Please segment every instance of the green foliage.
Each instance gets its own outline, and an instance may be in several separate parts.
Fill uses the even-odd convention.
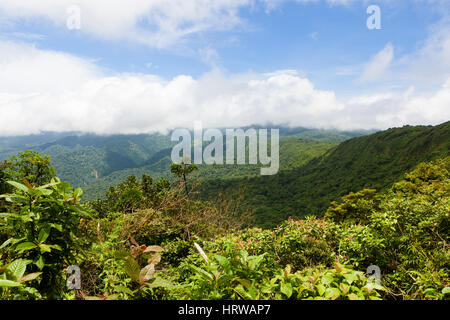
[[[51,178],[55,177],[55,169],[50,167],[50,156],[42,156],[38,153],[27,149],[25,152],[20,152],[16,155],[12,156],[8,161],[6,169],[11,180],[22,181],[25,179],[32,185],[42,185],[50,182]]]
[[[320,156],[315,158],[304,165],[288,170],[281,169],[277,175],[252,177],[207,181],[203,184],[201,190],[207,195],[217,194],[219,191],[230,192],[241,189],[245,189],[244,207],[252,209],[255,213],[255,225],[265,228],[272,228],[290,217],[301,218],[311,215],[323,216],[331,201],[336,201],[350,192],[357,192],[363,189],[375,189],[381,191],[387,189],[395,182],[403,178],[404,174],[422,162],[444,157],[450,155],[450,121],[438,126],[406,126],[402,128],[394,128],[367,136],[355,138],[345,141]]]
[[[379,292],[385,289],[380,285],[369,281],[363,272],[356,271],[337,263],[333,269],[327,269],[320,266],[310,269],[304,269],[295,273],[291,273],[291,266],[287,265],[284,269],[272,263],[266,253],[259,255],[251,255],[245,250],[239,249],[234,242],[226,242],[223,251],[218,254],[210,254],[203,264],[199,266],[187,262],[186,267],[191,270],[192,276],[179,288],[175,287],[176,292],[181,294],[180,299],[239,299],[250,300],[275,299],[279,300],[288,299],[326,299],[330,300],[341,299],[359,300],[372,299],[381,299]]]
[[[9,212],[0,213],[0,217],[4,219],[4,223],[0,225],[1,237],[4,241],[0,248],[1,259],[23,259],[31,263],[31,270],[42,272],[41,280],[35,288],[39,289],[39,292],[49,298],[61,297],[63,285],[63,269],[76,261],[76,257],[81,251],[83,243],[77,236],[79,220],[85,214],[79,204],[82,194],[81,188],[75,190],[66,182],[62,182],[57,178],[53,178],[50,183],[39,187],[33,186],[25,180],[26,185],[13,181],[7,181],[14,189],[14,193],[0,195],[9,205]]]
[[[449,299],[450,275],[449,261],[450,175],[450,156],[435,161],[419,164],[400,181],[381,191],[364,188],[343,196],[341,200],[331,203],[324,218],[312,216],[297,220],[287,219],[273,229],[247,228],[236,222],[239,202],[221,204],[194,199],[185,192],[184,176],[192,171],[185,166],[174,166],[173,172],[181,178],[181,185],[172,184],[166,179],[155,180],[147,174],[140,181],[133,175],[108,191],[104,200],[81,204],[83,192],[53,177],[44,185],[30,183],[25,177],[37,178],[36,170],[31,173],[28,160],[11,170],[8,163],[4,164],[3,173],[4,192],[0,195],[3,205],[0,209],[0,299],[121,299],[309,299],[345,300],[410,299]],[[69,293],[65,288],[65,267],[78,264],[82,272],[82,289]],[[375,281],[365,273],[371,265],[381,269],[381,281]]]
[[[42,272],[37,272],[25,274],[27,266],[32,262],[30,260],[16,259],[4,267],[0,267],[0,299],[7,300],[37,299],[43,298],[36,288],[27,286],[27,283],[35,280],[40,277]]]
[[[364,189],[355,193],[352,192],[348,195],[342,197],[342,203],[338,203],[334,201],[330,203],[330,206],[325,213],[325,217],[333,220],[337,222],[341,222],[345,221],[351,223],[366,223],[368,219],[374,210],[379,210],[379,205],[381,198],[374,189]]]
[[[106,216],[107,213],[113,211],[119,211],[125,213],[129,213],[141,209],[158,205],[167,194],[170,188],[170,183],[168,179],[163,178],[154,183],[152,178],[144,173],[140,182],[135,176],[129,176],[126,180],[115,187],[110,187],[106,195],[106,199],[98,199],[89,203],[90,206],[102,217]]]

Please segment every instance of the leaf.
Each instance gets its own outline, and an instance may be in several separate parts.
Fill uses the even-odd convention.
[[[19,215],[18,214],[6,213],[5,213],[0,213],[0,217],[15,219],[20,219],[23,217]]]
[[[24,242],[19,244],[18,244],[15,249],[17,251],[24,251],[36,248],[38,247],[35,243],[31,242]]]
[[[148,246],[144,251],[144,253],[155,252],[162,252],[165,250],[162,247],[155,245],[151,246]]]
[[[46,241],[50,233],[50,226],[44,226],[40,231],[38,237],[38,242],[42,243]]]
[[[127,260],[125,259],[131,258],[131,254],[127,251],[123,250],[117,250],[116,252],[115,250],[113,254],[116,259]]]
[[[47,189],[33,189],[33,193],[34,191],[36,195],[43,195],[47,196],[51,194],[54,191]]]
[[[59,251],[62,251],[62,249],[59,245],[53,244],[55,245],[48,245],[50,248],[55,249]]]
[[[4,248],[10,244],[14,239],[15,238],[11,238],[7,240],[0,246],[0,250]]]
[[[290,298],[292,296],[293,290],[292,285],[290,283],[286,283],[282,282],[280,288],[281,293],[285,294],[288,297],[286,298]]]
[[[450,293],[450,287],[446,287],[442,289],[442,293],[445,294],[446,294]]]
[[[241,278],[237,279],[238,282],[246,288],[249,289],[252,285],[250,281],[246,279],[239,279]]]
[[[62,225],[58,224],[55,224],[51,223],[50,226],[61,232],[62,232]]]
[[[42,253],[49,252],[51,252],[51,247],[49,245],[40,243],[39,245],[38,245],[41,250]]]
[[[214,276],[206,271],[198,267],[189,264],[188,267],[194,271],[196,273],[201,276],[206,280],[208,280],[212,282],[214,281]]]
[[[84,299],[87,300],[103,300],[102,298],[94,296],[85,296]]]
[[[30,189],[27,186],[17,182],[13,181],[7,181],[7,183],[11,185],[17,189],[18,189],[26,193],[28,193]]]
[[[148,264],[152,264],[156,265],[160,263],[161,259],[161,255],[156,253],[157,254],[154,254],[149,258],[147,262]]]
[[[19,259],[12,262],[8,265],[7,270],[9,270],[11,272],[15,279],[19,279],[20,278],[24,275],[26,268],[26,267],[29,262],[30,261]]]
[[[353,273],[347,273],[349,274],[344,274],[344,278],[346,279],[347,283],[351,285],[353,282],[357,280],[357,276]]]
[[[243,285],[238,285],[234,290],[242,299],[247,300],[252,300],[252,296],[241,286]]]
[[[215,254],[214,257],[218,262],[221,267],[225,269],[226,268],[230,265],[230,261],[225,257],[221,255]]]
[[[54,182],[44,185],[41,186],[35,189],[48,189],[46,188],[51,187],[59,184],[61,182]]]
[[[348,292],[350,288],[350,286],[343,283],[340,283],[340,288],[344,296],[345,295],[348,293]]]
[[[326,289],[325,288],[322,284],[318,284],[316,287],[318,292],[320,296],[323,296],[325,292]]]
[[[9,280],[6,280],[0,279],[0,287],[17,287],[21,286],[21,284],[17,282]]]
[[[135,281],[139,283],[140,281],[140,276],[139,278],[140,272],[141,270],[139,265],[133,258],[129,257],[126,259],[125,260],[124,269],[128,276]]]
[[[351,293],[346,296],[350,299],[348,300],[360,300],[360,299],[356,294],[352,293]]]
[[[118,285],[114,287],[116,292],[124,293],[129,295],[133,295],[133,291],[126,287],[122,285]]]
[[[45,262],[43,257],[42,254],[34,263],[41,271],[45,265]]]
[[[150,264],[146,266],[140,271],[139,277],[139,281],[142,283],[144,283],[150,280],[153,276],[155,272],[155,266],[152,264]]]
[[[255,270],[260,265],[263,260],[265,256],[265,254],[261,254],[263,255],[256,256],[252,256],[248,257],[248,265],[250,270]]]
[[[326,299],[330,299],[333,300],[337,299],[340,295],[339,289],[335,288],[329,288],[326,290],[325,297]]]
[[[35,279],[41,274],[43,273],[41,272],[35,272],[37,273],[32,273],[24,276],[19,279],[18,278],[18,282],[22,283],[24,282],[31,281]]]
[[[160,287],[169,287],[173,286],[171,282],[167,280],[157,277],[153,279],[152,279],[151,283],[148,283],[148,287],[149,286],[153,288]]]

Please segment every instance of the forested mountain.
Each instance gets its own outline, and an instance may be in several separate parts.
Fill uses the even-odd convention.
[[[109,135],[105,136],[91,134],[69,133],[42,133],[44,134],[19,137],[6,137],[0,138],[0,160],[6,159],[14,153],[27,149],[34,150],[42,154],[51,155],[51,164],[59,177],[77,187],[82,187],[85,192],[84,200],[92,200],[103,196],[110,186],[116,185],[131,175],[140,176],[145,173],[155,178],[165,177],[170,179],[171,149],[177,143],[170,140],[170,134]],[[324,153],[341,142],[354,137],[368,134],[373,131],[348,131],[324,130],[301,128],[280,128],[280,170],[286,170],[296,168],[305,164],[310,160]],[[194,176],[203,179],[230,179],[260,175],[260,165],[232,165],[214,166],[200,165]]]
[[[343,142],[323,155],[312,160],[304,166],[289,170],[283,170],[276,175],[270,176],[262,176],[230,180],[210,180],[202,184],[201,194],[207,197],[216,194],[220,191],[228,192],[245,189],[245,197],[244,202],[247,207],[255,210],[255,223],[260,226],[271,227],[290,217],[303,217],[310,214],[315,215],[322,215],[331,202],[350,192],[355,192],[364,188],[372,188],[381,190],[402,178],[403,174],[421,162],[436,159],[450,154],[450,121],[438,126],[406,126],[402,128],[395,128],[365,136],[351,139]]]

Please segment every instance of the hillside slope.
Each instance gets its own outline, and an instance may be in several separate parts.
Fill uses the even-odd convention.
[[[245,205],[255,210],[255,224],[265,227],[270,227],[289,217],[301,217],[311,214],[322,216],[330,202],[338,199],[345,194],[367,188],[382,189],[401,179],[406,171],[410,170],[420,162],[433,160],[450,154],[450,121],[438,126],[406,126],[402,128],[394,128],[367,136],[351,139],[343,142],[323,155],[314,159],[304,166],[290,170],[284,170],[273,176],[262,176],[243,179],[206,181],[203,185],[201,191],[202,197],[208,197],[222,190],[229,192],[244,187],[246,191],[244,201]]]

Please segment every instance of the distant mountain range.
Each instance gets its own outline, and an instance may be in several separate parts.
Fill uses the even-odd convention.
[[[69,182],[74,186],[83,188],[85,192],[85,199],[91,200],[103,196],[106,190],[112,185],[116,185],[130,175],[140,176],[144,173],[148,174],[155,178],[166,177],[170,178],[171,151],[176,142],[170,141],[170,134],[109,135],[105,136],[92,134],[85,134],[73,132],[61,133],[46,132],[41,134],[12,137],[0,137],[0,160],[6,159],[17,152],[29,149],[51,156],[51,163],[60,178]],[[339,143],[351,138],[367,134],[373,131],[346,131],[299,128],[280,128],[280,169],[295,168],[322,154]],[[207,179],[225,179],[258,175],[260,166],[251,165],[241,166],[211,166],[201,165],[195,176]]]

